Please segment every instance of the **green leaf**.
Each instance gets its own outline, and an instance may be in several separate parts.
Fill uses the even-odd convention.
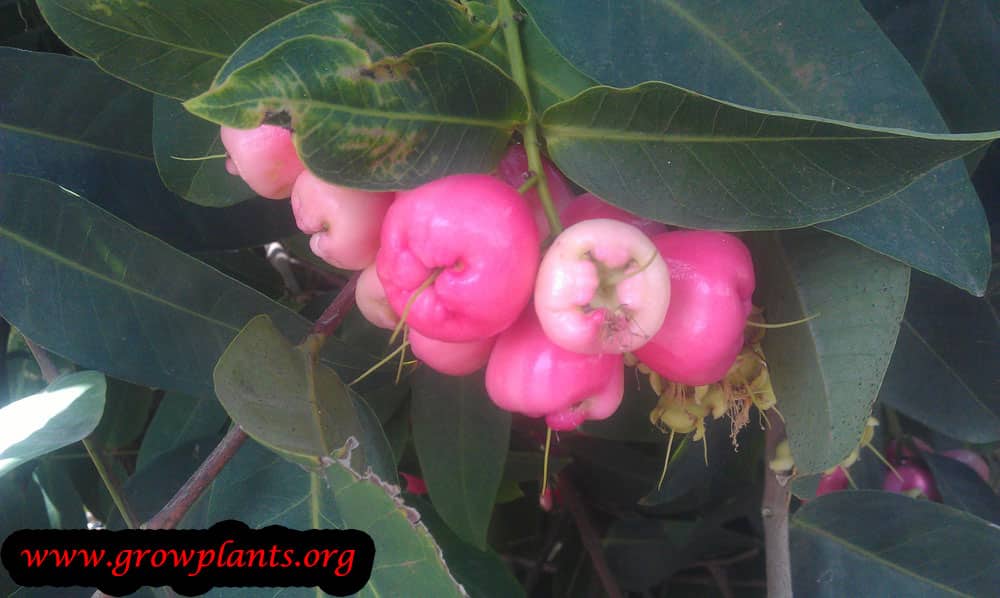
[[[963,463],[946,456],[928,453],[922,455],[945,504],[962,510],[1000,526],[1000,496],[972,469]]]
[[[107,387],[104,414],[92,437],[95,445],[105,450],[121,449],[130,445],[144,432],[154,400],[154,390],[112,378],[107,381]]]
[[[82,529],[86,527],[85,507],[82,500],[66,470],[61,464],[47,458],[40,461],[34,472],[34,479],[43,493],[49,520],[49,527],[56,529]]]
[[[148,0],[144,1],[86,0],[38,0],[38,5],[49,25],[64,42],[79,53],[95,61],[102,69],[132,84],[155,93],[183,99],[196,95],[206,89],[225,60],[243,40],[272,21],[306,5],[300,0],[260,0],[250,3],[240,0]]]
[[[87,371],[61,376],[51,383],[43,392],[15,401],[0,409],[0,421],[5,422],[0,432],[0,477],[22,463],[51,452],[87,437],[99,423],[104,409],[106,386],[104,376],[97,372]]]
[[[137,458],[136,471],[144,469],[160,455],[169,452],[184,443],[202,438],[221,438],[221,432],[228,418],[224,410],[215,398],[196,398],[177,393],[168,393],[161,400],[143,438]]]
[[[803,596],[934,596],[943,595],[986,596],[994,593],[1000,578],[995,556],[1000,550],[1000,530],[984,521],[949,507],[896,494],[873,491],[846,491],[829,494],[809,502],[792,517],[790,527],[793,583],[795,594]]]
[[[0,175],[0,314],[33,340],[85,367],[101,370],[112,376],[152,387],[175,390],[196,396],[212,396],[211,370],[228,343],[251,317],[261,313],[271,316],[288,336],[304,338],[310,324],[295,313],[166,244],[139,231],[74,194],[45,181],[20,176]],[[346,376],[356,375],[369,367],[365,357],[333,338],[326,346],[324,356]]]
[[[525,5],[554,46],[574,64],[601,83],[624,87],[651,79],[664,81],[720,99],[751,107],[812,115],[848,122],[942,133],[949,131],[917,76],[858,3],[845,0],[820,3],[776,3],[772,0],[746,0],[720,11],[715,4],[692,0],[634,0],[626,10],[609,0],[525,0]],[[984,214],[963,166],[955,161],[882,202],[839,220],[822,225],[824,229],[844,236],[980,295],[990,266]],[[991,54],[986,47],[969,47],[972,54]],[[660,195],[658,186],[645,189],[648,195]],[[998,127],[982,125],[976,130],[992,130]],[[989,102],[978,101],[988,111]]]
[[[258,316],[249,321],[220,357],[213,373],[216,394],[231,418],[253,438],[293,461],[309,467],[318,467],[351,438],[360,444],[360,450],[354,452],[354,468],[362,472],[371,467],[380,478],[395,482],[395,460],[375,417],[373,427],[363,427],[357,403],[361,402],[331,368],[318,363],[306,347],[292,345],[266,316]]]
[[[194,205],[167,191],[157,174],[150,142],[152,96],[108,76],[87,60],[56,54],[44,54],[0,48],[0,107],[0,159],[4,172],[44,178],[88,197],[103,208],[143,230],[181,249],[204,249],[242,247],[271,241],[297,230],[287,205],[261,198],[227,209],[211,209]]]
[[[550,107],[543,116],[542,123],[552,158],[571,179],[592,192],[637,214],[684,227],[730,230],[751,230],[800,227],[837,218],[889,197],[941,163],[963,155],[989,143],[998,133],[952,136],[864,126],[741,107],[663,83],[651,82],[627,89],[594,87],[570,100]]]
[[[184,520],[182,527],[206,528],[219,521],[233,519],[241,521],[252,527],[280,525],[293,529],[337,528],[363,530],[372,537],[377,549],[371,579],[358,596],[466,596],[450,573],[439,548],[414,510],[403,504],[397,487],[385,483],[371,473],[360,476],[339,460],[323,470],[311,473],[285,460],[254,442],[247,442],[222,472]],[[213,594],[221,596],[274,596],[274,588],[217,588]],[[254,496],[259,500],[248,501],[247,496]]]
[[[769,323],[789,322],[816,315],[806,323],[768,331],[762,342],[779,408],[785,420],[789,441],[799,474],[818,473],[841,461],[857,445],[877,394],[894,348],[907,297],[909,269],[901,264],[826,233],[807,230],[759,234],[751,240],[761,298]]]
[[[223,83],[184,104],[189,111],[208,120],[237,128],[253,128],[266,121],[290,121],[299,155],[312,172],[332,182],[357,188],[392,189],[412,187],[457,172],[486,172],[496,165],[514,129],[527,118],[526,101],[514,82],[495,66],[467,49],[448,44],[431,44],[407,52],[400,57],[373,61],[367,53],[346,40],[305,36],[285,42],[258,59],[233,72]]]
[[[15,531],[22,529],[45,529],[50,528],[43,495],[32,477],[31,465],[16,470],[13,474],[0,477],[0,503],[3,507],[0,511],[0,536],[6,538]],[[0,591],[7,597],[18,588],[8,575],[1,575],[0,580]]]
[[[972,297],[931,278],[917,274],[912,277],[910,296],[895,352],[887,372],[880,397],[882,402],[929,427],[956,439],[977,443],[1000,441],[1000,395],[997,391],[996,363],[1000,363],[1000,325],[995,308],[985,299]]]
[[[183,485],[203,462],[218,442],[211,436],[179,443],[168,451],[157,455],[145,468],[139,469],[124,482],[122,490],[126,500],[140,521],[147,521],[162,509],[166,503]],[[116,508],[110,512],[104,524],[110,529],[122,529],[126,527]]]
[[[625,395],[620,406],[612,416],[604,420],[594,420],[586,422],[579,428],[585,435],[625,442],[644,442],[662,444],[666,442],[665,436],[651,423],[649,415],[657,402],[657,396],[648,383],[648,377],[639,373],[633,367],[625,371]]]
[[[411,412],[414,444],[431,499],[436,510],[458,536],[481,550],[486,548],[486,538],[496,496],[503,474],[510,435],[511,415],[495,406],[486,393],[482,372],[459,378],[442,375],[422,367],[414,376]]]

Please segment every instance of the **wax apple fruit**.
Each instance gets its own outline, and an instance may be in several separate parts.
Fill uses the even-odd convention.
[[[817,497],[834,492],[844,490],[848,488],[849,482],[843,467],[838,466],[828,473],[824,473],[821,478],[817,487],[816,495]]]
[[[904,464],[896,467],[899,476],[890,471],[886,476],[883,483],[883,490],[896,493],[914,495],[921,495],[933,501],[940,501],[940,495],[929,472],[921,466],[914,464]]]
[[[499,164],[497,174],[505,182],[517,189],[531,178],[532,174],[523,144],[514,144],[509,147],[507,152]],[[572,188],[560,171],[546,158],[542,156],[542,161],[550,196],[557,214],[572,201],[574,196]],[[550,232],[548,221],[543,209],[536,185],[522,195],[528,203],[536,222],[540,238],[546,238]]]
[[[302,232],[311,235],[310,246],[314,254],[335,267],[351,270],[361,270],[373,264],[379,247],[381,226],[386,213],[395,196],[393,192],[371,192],[338,186],[325,182],[306,170],[299,176],[292,189],[291,203],[297,225]]]
[[[512,324],[530,299],[539,258],[539,237],[530,209],[514,188],[488,175],[462,174],[442,178],[412,190],[400,192],[385,217],[377,260],[377,271],[391,306],[400,315],[416,290],[422,289],[413,301],[406,319],[410,327],[428,337],[450,342],[480,340],[497,334]]]
[[[751,256],[745,245],[736,237],[730,234],[708,231],[674,231],[658,235],[653,241],[667,263],[671,280],[671,300],[662,327],[648,343],[635,351],[636,358],[668,380],[694,386],[713,383],[723,378],[743,346],[743,332],[752,307],[751,298],[756,284]]]
[[[529,306],[516,323],[498,337],[488,362],[486,373],[486,387],[490,397],[500,408],[532,417],[545,416],[547,424],[554,430],[573,429],[585,420],[600,420],[611,416],[621,403],[624,391],[624,368],[622,356],[617,354],[586,355],[569,351],[556,345],[546,336],[533,310]]]
[[[226,168],[232,174],[241,176],[254,192],[263,197],[271,199],[284,199],[289,197],[295,180],[305,169],[297,154],[291,138],[291,132],[286,128],[270,125],[262,125],[254,129],[246,130],[221,127],[221,140],[228,154]]]
[[[383,287],[377,275],[374,264],[362,271],[357,283],[355,291],[355,300],[360,312],[371,323],[380,328],[393,330],[399,322],[399,317],[389,304]]]
[[[989,483],[990,477],[989,465],[980,454],[966,449],[953,449],[940,453],[943,455],[963,463],[975,471],[980,478],[985,482]]]
[[[583,353],[622,353],[634,350],[646,343],[662,325],[670,298],[670,277],[665,263],[650,240],[637,228],[615,220],[597,219],[578,223],[561,232],[546,253],[539,268],[534,297],[535,307],[542,328],[554,343],[568,350]]]
[[[666,225],[640,217],[606,202],[591,193],[584,193],[564,205],[560,211],[560,220],[565,228],[582,221],[601,218],[620,221],[634,226],[651,238],[668,230]]]
[[[465,342],[446,342],[427,337],[413,329],[408,332],[408,340],[413,354],[422,362],[433,369],[444,374],[454,376],[462,376],[470,374],[480,369],[487,364],[496,337]]]

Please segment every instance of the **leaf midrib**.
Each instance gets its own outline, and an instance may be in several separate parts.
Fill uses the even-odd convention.
[[[557,125],[546,125],[542,124],[549,137],[558,137],[580,139],[597,139],[607,141],[621,141],[675,143],[752,143],[823,142],[908,141],[942,141],[954,143],[976,143],[978,147],[987,143],[994,137],[986,137],[992,134],[974,134],[978,137],[962,135],[921,135],[899,134],[839,136],[776,136],[772,137],[692,135],[688,134],[678,135],[588,127]],[[859,129],[859,133],[865,133],[867,129]]]
[[[42,131],[14,125],[8,123],[0,122],[0,128],[18,133],[34,136],[59,142],[81,146],[96,150],[120,155],[131,158],[152,162],[154,157],[132,152],[125,150],[108,147],[85,141]]]

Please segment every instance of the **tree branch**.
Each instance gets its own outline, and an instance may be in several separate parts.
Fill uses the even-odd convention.
[[[325,310],[315,322],[309,334],[325,337],[332,335],[341,324],[348,313],[355,304],[355,288],[362,272],[358,271],[351,276]]]
[[[769,467],[769,463],[774,457],[775,448],[785,437],[784,422],[779,418],[771,418],[771,423],[766,434],[766,448],[764,464],[764,472],[765,482],[761,510],[765,539],[765,543],[767,594],[769,598],[783,598],[792,596],[791,572],[788,515],[790,496],[789,490]]]
[[[601,543],[587,512],[586,508],[568,475],[564,472],[559,476],[558,489],[577,526],[582,541],[591,558],[592,564],[600,580],[606,595],[610,598],[622,598],[623,595],[609,567],[602,548]]]

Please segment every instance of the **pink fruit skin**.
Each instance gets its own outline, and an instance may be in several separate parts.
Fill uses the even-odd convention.
[[[640,217],[606,202],[591,193],[585,193],[568,202],[560,211],[560,219],[565,228],[582,221],[601,218],[616,220],[634,226],[651,238],[668,230],[666,225]]]
[[[221,139],[229,156],[226,163],[227,171],[235,175],[240,175],[256,194],[269,199],[284,199],[289,197],[295,180],[305,169],[297,154],[291,138],[291,132],[286,128],[270,125],[262,125],[254,129],[244,130],[225,127],[221,127]]]
[[[587,419],[598,420],[610,417],[621,403],[624,391],[624,367],[621,355],[613,354],[587,355],[568,351],[552,343],[544,333],[533,310],[528,308],[514,325],[500,335],[489,359],[486,372],[486,387],[491,400],[502,409],[534,417],[546,416],[547,425],[555,430],[573,429]]]
[[[414,355],[422,362],[433,369],[444,374],[454,376],[463,376],[473,373],[486,365],[495,342],[496,337],[473,341],[453,343],[438,340],[427,337],[411,329],[407,337]]]
[[[984,482],[989,483],[990,477],[990,473],[989,466],[980,454],[966,449],[954,449],[940,453],[943,455],[963,463],[975,471]]]
[[[930,473],[922,467],[911,464],[905,464],[896,467],[899,476],[890,471],[886,476],[883,483],[883,490],[895,493],[904,493],[911,490],[916,489],[929,499],[935,501],[940,501],[941,498]]]
[[[314,254],[335,267],[351,270],[361,270],[374,263],[379,246],[381,228],[384,217],[395,196],[393,192],[372,192],[331,185],[305,170],[297,179],[292,189],[291,204],[297,225],[302,232],[311,235],[310,246]]]
[[[540,265],[534,295],[535,309],[542,327],[553,342],[565,349],[581,353],[622,353],[634,350],[646,343],[663,323],[670,299],[670,276],[665,262],[658,254],[656,246],[637,228],[616,220],[598,219],[578,223],[561,232],[547,251]],[[601,268],[611,271],[602,277]]]
[[[514,144],[509,147],[507,152],[499,164],[497,174],[504,181],[516,189],[520,188],[532,175],[525,150],[523,144]],[[572,201],[574,196],[572,188],[565,178],[552,162],[543,156],[542,161],[550,196],[557,213]],[[538,230],[540,239],[547,237],[550,233],[549,223],[543,209],[536,185],[522,195],[528,203],[533,213]]]
[[[512,324],[531,298],[539,257],[539,238],[531,212],[516,190],[499,180],[487,175],[463,174],[442,178],[412,190],[399,192],[383,223],[380,249],[376,260],[378,276],[395,311],[401,314],[410,297],[437,269],[441,269],[435,281],[414,300],[407,317],[408,326],[428,337],[450,342],[480,340],[498,334]]]
[[[406,492],[417,495],[424,495],[428,493],[425,481],[420,477],[409,474],[404,472],[400,472],[400,476],[406,481]]]
[[[377,327],[391,330],[395,328],[399,321],[399,317],[389,304],[383,287],[378,278],[374,264],[362,271],[355,289],[355,301],[364,318]]]
[[[752,308],[751,298],[756,284],[750,251],[737,237],[726,233],[707,231],[674,231],[658,235],[653,240],[668,265],[671,281],[671,299],[663,325],[647,344],[635,351],[636,357],[657,373],[674,382],[690,385],[702,385],[716,382],[724,377],[743,345],[746,320]]]
[[[844,490],[848,488],[849,483],[844,471],[841,467],[838,467],[830,473],[822,476],[819,482],[816,493],[817,497],[830,493]]]

